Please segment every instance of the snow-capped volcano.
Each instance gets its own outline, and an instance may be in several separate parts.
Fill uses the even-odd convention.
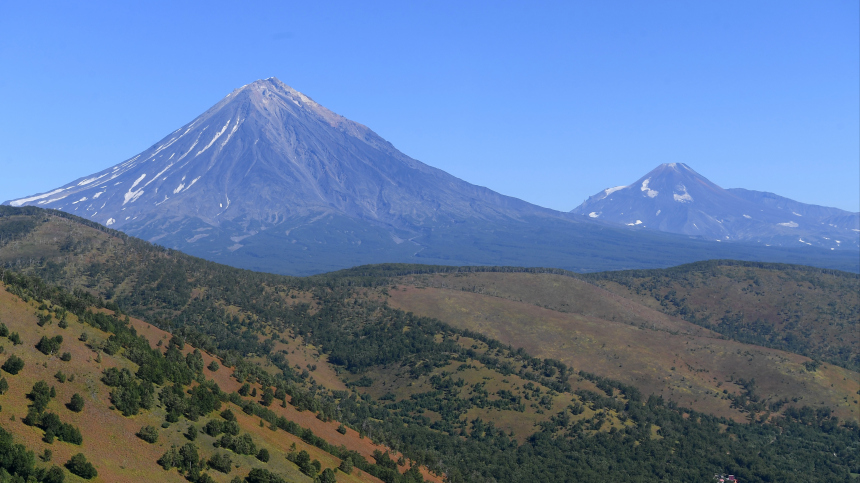
[[[741,241],[783,246],[818,246],[835,250],[860,248],[860,214],[837,209],[801,203],[769,193],[740,189],[723,189],[681,162],[661,165],[630,185],[608,188],[592,196],[572,212],[592,219],[634,227],[695,236],[718,241]]]

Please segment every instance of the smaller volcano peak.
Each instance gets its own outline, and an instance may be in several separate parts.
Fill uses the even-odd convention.
[[[650,180],[650,187],[662,186],[665,189],[676,185],[679,183],[690,183],[698,185],[706,185],[713,189],[720,189],[703,176],[695,171],[687,165],[683,163],[665,163],[656,167],[641,178],[638,182],[640,184],[646,180]]]
[[[701,176],[694,171],[694,170],[684,163],[663,163],[658,166],[645,176],[656,175],[663,173],[668,173],[670,172],[686,174],[691,174],[697,176]]]

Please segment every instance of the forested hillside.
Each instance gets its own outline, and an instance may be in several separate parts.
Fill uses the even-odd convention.
[[[705,481],[717,473],[734,473],[746,481],[841,481],[860,471],[857,458],[860,440],[856,420],[835,417],[831,409],[778,401],[759,406],[750,380],[739,402],[755,417],[744,423],[696,411],[616,380],[531,353],[475,331],[393,308],[387,301],[397,282],[385,266],[307,278],[290,278],[233,269],[158,247],[73,217],[31,208],[5,211],[0,219],[0,279],[12,294],[32,305],[37,320],[57,321],[64,311],[104,332],[104,339],[91,344],[92,354],[127,358],[129,372],[105,370],[101,378],[116,396],[109,411],[141,414],[182,430],[196,426],[195,453],[183,445],[158,457],[167,474],[181,474],[191,481],[205,481],[202,473],[224,482],[241,473],[247,481],[268,481],[242,463],[242,471],[223,476],[217,468],[227,466],[215,453],[237,458],[248,456],[250,441],[224,431],[232,416],[223,414],[225,406],[276,432],[295,435],[341,463],[313,465],[308,452],[269,449],[269,461],[281,464],[280,478],[302,474],[347,481],[346,473],[333,469],[348,459],[355,467],[384,481],[411,481],[432,477],[420,465],[451,481],[649,481],[656,477],[669,481]],[[395,453],[366,453],[341,447],[335,435],[355,433],[361,439],[385,444]],[[171,333],[160,348],[139,335],[148,324]],[[331,435],[298,422],[308,415],[337,429]],[[258,455],[263,440],[249,436]],[[141,319],[139,327],[120,313]],[[209,360],[219,362],[215,372],[208,369]],[[212,372],[228,376],[215,382]],[[185,353],[191,345],[202,353]],[[19,407],[18,419],[28,414]],[[210,459],[202,466],[201,453]]]

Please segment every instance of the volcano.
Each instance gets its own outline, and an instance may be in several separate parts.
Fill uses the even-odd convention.
[[[860,214],[837,209],[802,203],[770,193],[743,189],[723,189],[683,163],[672,163],[661,165],[630,185],[608,188],[590,198],[571,212],[593,220],[600,220],[619,225],[686,235],[724,242],[749,242],[772,246],[796,247],[813,246],[835,250],[857,251],[860,247]]]
[[[29,204],[71,212],[118,229],[136,233],[153,242],[176,233],[169,221],[192,217],[211,227],[229,225],[235,229],[231,236],[242,237],[281,224],[284,220],[338,214],[394,230],[459,219],[496,219],[500,217],[517,217],[525,213],[551,213],[545,209],[478,187],[404,155],[368,128],[337,115],[272,77],[239,88],[189,124],[184,125],[142,153],[118,165],[80,179],[51,192],[10,202],[13,207]]]

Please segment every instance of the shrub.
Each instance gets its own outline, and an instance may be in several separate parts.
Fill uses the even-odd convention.
[[[341,463],[338,469],[346,474],[351,474],[353,468],[353,464],[351,459],[350,457],[346,457]]]
[[[3,377],[4,378],[0,378],[0,395],[1,395],[7,392],[9,387],[7,380]]]
[[[188,440],[192,441],[196,440],[198,433],[197,427],[193,425],[190,425],[185,435]]]
[[[65,474],[61,468],[57,466],[53,466],[48,470],[47,470],[41,480],[44,483],[64,483],[65,479]]]
[[[336,477],[334,472],[331,468],[327,468],[320,474],[319,481],[322,483],[336,483]]]
[[[10,341],[15,345],[19,345],[23,343],[22,342],[20,336],[17,332],[12,332],[9,336]]]
[[[187,443],[179,449],[179,455],[181,459],[181,463],[180,467],[185,470],[189,469],[193,466],[197,465],[199,461],[199,456],[197,447],[192,443]]]
[[[110,399],[114,406],[126,416],[131,416],[137,414],[141,408],[146,409],[151,409],[155,402],[154,391],[154,387],[152,383],[147,381],[135,382],[136,379],[128,369],[117,370],[116,368],[110,368],[105,370],[102,380],[105,384],[114,388],[110,393]]]
[[[217,371],[219,368],[220,367],[217,361],[213,360],[207,367],[210,371]]]
[[[215,453],[208,461],[208,466],[213,469],[226,474],[230,472],[232,467],[232,460],[229,454],[225,453]]]
[[[228,434],[224,434],[217,442],[218,446],[227,449],[229,449],[238,454],[245,455],[253,455],[257,453],[257,449],[253,440],[249,434],[244,434],[238,437],[234,437]]]
[[[136,434],[139,438],[149,443],[153,443],[157,442],[158,438],[158,431],[156,427],[150,426],[143,426]]]
[[[68,322],[65,320],[67,319],[62,319],[58,324],[58,326],[62,329],[66,329],[68,326]]]
[[[79,429],[72,424],[62,423],[56,414],[50,412],[46,412],[41,414],[37,413],[28,413],[24,424],[35,425],[44,430],[46,434],[50,431],[54,435],[61,441],[78,445],[82,445],[82,436]]]
[[[245,480],[248,483],[285,483],[285,480],[279,476],[265,469],[257,468],[252,468]]]
[[[64,352],[60,357],[61,360],[65,362],[67,362],[71,360],[72,358],[71,353],[67,352]]]
[[[92,464],[88,462],[82,453],[78,453],[71,458],[65,465],[69,471],[76,475],[86,479],[91,479],[97,476],[97,471]]]
[[[287,457],[298,466],[301,472],[313,478],[319,473],[321,466],[320,462],[316,460],[311,461],[309,453],[302,449],[300,452],[296,454],[292,453]]]
[[[346,434],[347,430],[345,426],[342,424],[341,423],[337,429],[338,433],[342,434]]]
[[[67,377],[66,376],[62,371],[58,371],[54,376],[57,381],[61,383],[65,383]]]
[[[44,335],[37,344],[36,347],[39,351],[46,355],[50,355],[58,351],[63,341],[63,337],[59,335],[50,339]]]
[[[263,391],[262,397],[260,403],[265,407],[269,407],[274,400],[274,394],[270,387],[266,387]]]
[[[203,427],[203,431],[210,436],[214,437],[220,435],[223,431],[223,424],[216,420],[211,420]]]
[[[31,407],[35,409],[38,412],[42,412],[50,401],[51,397],[51,389],[45,381],[37,381],[34,385],[30,393],[27,394],[28,399],[32,401]]]
[[[79,394],[75,393],[71,398],[70,402],[66,405],[68,409],[74,412],[81,412],[84,407],[84,401],[83,397]]]
[[[50,323],[51,319],[51,315],[49,314],[44,314],[39,313],[37,316],[38,320],[37,324],[40,328],[49,323]]]
[[[182,472],[187,471],[191,472],[193,470],[199,473],[199,456],[197,448],[193,443],[187,443],[180,448],[174,445],[165,453],[161,457],[157,462],[166,470],[176,467]],[[195,481],[195,478],[187,478],[191,481]],[[192,476],[189,472],[188,476]]]
[[[270,458],[270,454],[268,450],[264,448],[258,452],[256,456],[259,461],[264,462],[268,462]]]
[[[5,371],[13,375],[17,375],[24,366],[24,361],[20,358],[12,354],[6,361],[1,368]]]
[[[9,335],[9,330],[5,323],[0,323],[0,337],[8,337]]]
[[[170,449],[161,456],[157,462],[158,464],[162,466],[164,470],[169,470],[179,465],[180,459],[179,453],[177,447],[173,444]]]

